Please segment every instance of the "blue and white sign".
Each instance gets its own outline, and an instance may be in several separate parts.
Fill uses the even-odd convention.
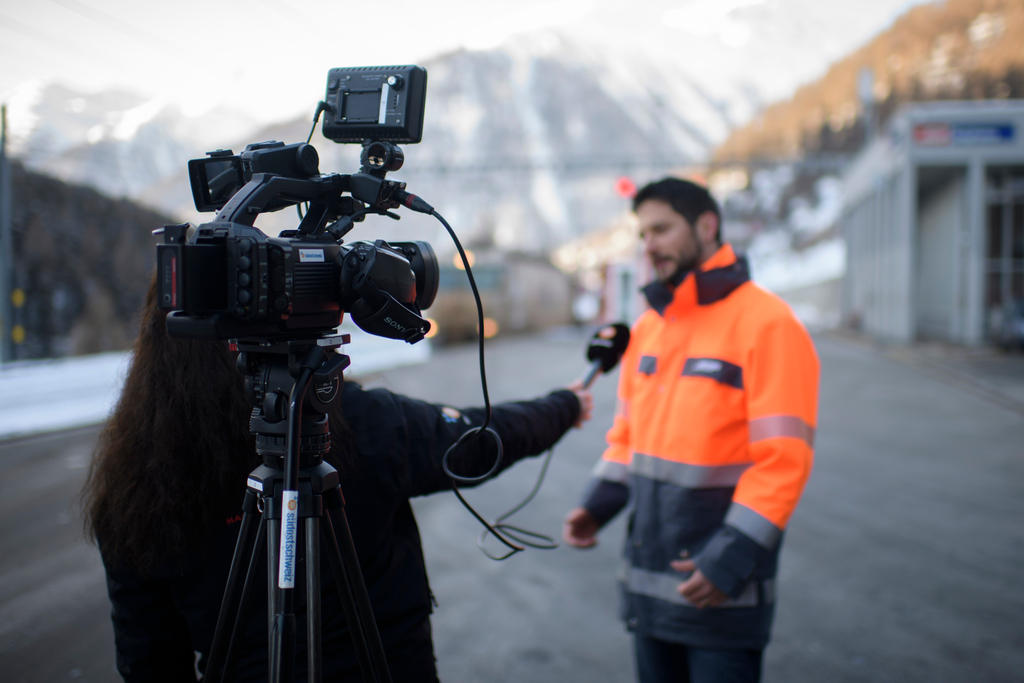
[[[957,123],[932,122],[917,124],[914,129],[914,139],[917,144],[924,146],[975,145],[1007,144],[1013,142],[1015,135],[1015,126],[1011,123]]]
[[[965,123],[952,125],[952,143],[957,144],[1001,144],[1013,141],[1015,132],[1013,125],[1008,123]]]
[[[323,249],[307,248],[299,249],[299,261],[302,263],[325,263],[325,255]]]
[[[284,589],[293,589],[295,585],[295,567],[298,524],[298,491],[284,490],[282,496],[281,529],[279,547],[278,587]]]

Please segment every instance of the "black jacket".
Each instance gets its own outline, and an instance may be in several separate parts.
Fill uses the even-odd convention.
[[[354,437],[356,456],[339,467],[345,510],[394,681],[437,681],[429,623],[432,601],[417,525],[408,499],[452,487],[440,465],[443,454],[462,432],[483,422],[483,409],[454,410],[378,389],[369,391],[352,382],[344,383],[341,408]],[[226,520],[203,551],[182,561],[182,567],[149,577],[107,565],[107,579],[117,651],[117,668],[126,681],[196,681],[196,669],[204,669],[239,528],[238,518]],[[501,435],[504,451],[501,469],[524,457],[545,452],[576,422],[580,406],[573,392],[561,390],[532,401],[503,403],[492,407],[491,426]],[[268,644],[265,558],[257,558],[256,582],[249,595],[232,655],[232,681],[265,681]],[[358,664],[331,578],[326,549],[321,549],[324,681],[361,680]],[[488,469],[494,452],[479,451],[465,454],[455,462],[476,474]],[[299,644],[296,668],[302,681],[305,672],[302,590],[296,590]],[[301,566],[296,577],[305,576]]]

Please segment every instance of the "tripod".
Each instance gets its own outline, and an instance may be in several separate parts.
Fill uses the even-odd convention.
[[[343,336],[265,344],[261,343],[238,343],[239,365],[246,368],[246,387],[254,406],[249,424],[263,463],[248,476],[242,520],[212,642],[205,680],[219,682],[229,677],[232,648],[263,542],[267,550],[269,683],[294,683],[297,660],[295,600],[297,546],[305,548],[306,645],[307,681],[318,683],[322,679],[320,567],[320,542],[326,542],[331,570],[364,680],[390,683],[391,679],[345,513],[339,475],[323,458],[331,444],[327,409],[340,393],[342,371],[349,364],[349,357],[331,352],[346,340]],[[304,400],[311,384],[315,390]]]

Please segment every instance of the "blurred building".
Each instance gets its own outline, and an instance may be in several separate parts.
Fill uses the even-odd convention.
[[[646,260],[642,256],[642,241],[638,239],[635,218],[631,212],[620,216],[604,227],[593,231],[556,249],[552,257],[554,264],[567,273],[576,273],[578,284],[577,297],[593,298],[597,303],[591,320],[578,318],[578,322],[592,322],[599,323],[622,321],[630,324],[647,308],[639,288],[653,277]]]
[[[488,337],[529,332],[569,324],[572,320],[572,281],[570,276],[553,265],[547,258],[533,254],[506,251],[491,247],[474,250],[469,253],[473,278],[478,290],[484,310],[484,334]],[[438,292],[433,305],[425,312],[434,322],[433,338],[440,343],[455,343],[477,339],[478,315],[475,301],[461,260],[455,257],[450,264],[442,263],[440,267]]]
[[[1024,100],[928,102],[909,106],[893,117],[888,128],[859,155],[844,176],[844,204],[840,222],[847,245],[847,264],[842,300],[843,321],[879,339],[905,342],[932,338],[971,346],[1006,342],[1024,309]]]

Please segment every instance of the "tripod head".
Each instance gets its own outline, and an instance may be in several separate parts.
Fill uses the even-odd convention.
[[[340,393],[344,370],[350,363],[349,356],[333,352],[341,345],[349,341],[348,335],[332,336],[272,343],[247,341],[233,342],[239,353],[237,364],[245,379],[245,390],[253,407],[250,419],[250,430],[256,438],[256,451],[268,466],[287,470],[286,464],[289,448],[289,429],[299,436],[297,447],[297,467],[304,468],[319,464],[331,447],[327,414],[330,406]],[[296,396],[296,386],[300,378],[308,372],[309,378],[305,396]]]
[[[387,663],[343,508],[344,502],[337,471],[323,460],[331,447],[328,411],[341,392],[342,374],[351,359],[334,351],[349,340],[347,334],[278,341],[232,341],[232,347],[239,352],[238,367],[244,375],[246,392],[253,406],[249,426],[256,439],[256,448],[264,463],[249,474],[242,523],[216,627],[207,676],[214,683],[224,680],[240,603],[244,600],[249,578],[242,584],[243,557],[256,546],[252,535],[252,517],[259,509],[267,533],[268,571],[275,571],[276,580],[268,585],[273,616],[268,625],[271,682],[294,681],[296,646],[295,590],[299,540],[305,547],[307,670],[310,681],[321,680],[319,538],[322,530],[329,542],[329,553],[336,586],[364,675],[371,680],[391,683]]]

